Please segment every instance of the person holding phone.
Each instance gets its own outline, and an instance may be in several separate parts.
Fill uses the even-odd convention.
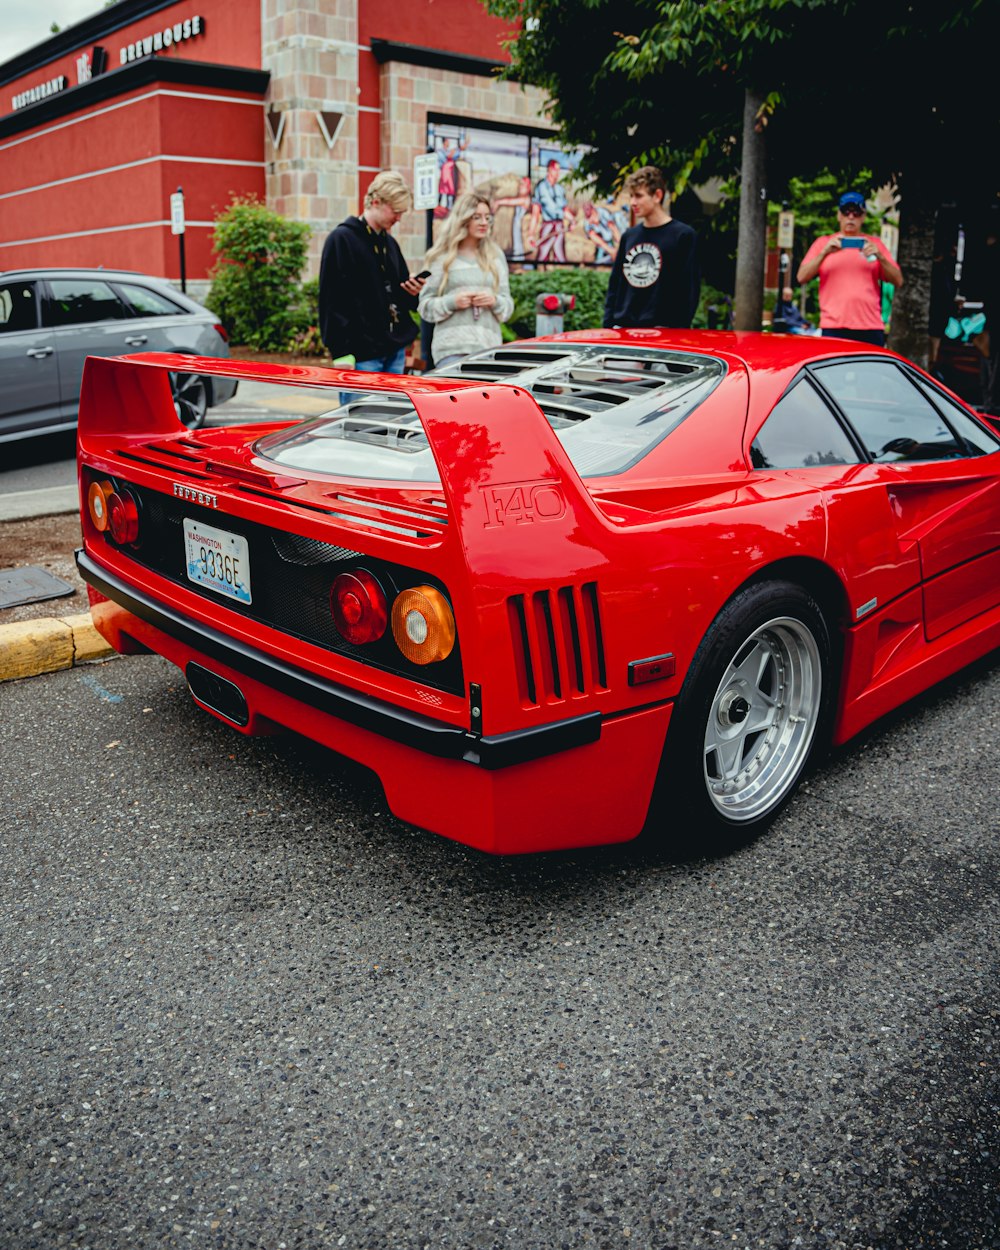
[[[815,239],[798,269],[797,280],[801,285],[819,275],[820,328],[822,335],[857,340],[881,346],[885,344],[885,329],[881,309],[882,282],[899,287],[903,281],[902,273],[879,238],[862,233],[866,209],[865,197],[855,190],[841,194],[838,205],[838,232]]]
[[[433,347],[435,366],[442,367],[476,351],[499,346],[502,341],[501,325],[514,312],[506,260],[501,248],[489,238],[493,220],[489,198],[477,193],[466,193],[458,198],[426,260],[430,273],[420,295],[419,310],[421,317],[434,326]]]
[[[419,276],[411,277],[399,246],[390,232],[412,204],[411,191],[400,174],[390,170],[377,173],[365,194],[363,214],[347,218],[330,233],[323,248],[319,278],[320,334],[333,359],[355,356],[354,369],[369,372],[404,374],[406,349],[419,332],[412,315],[424,282]]]

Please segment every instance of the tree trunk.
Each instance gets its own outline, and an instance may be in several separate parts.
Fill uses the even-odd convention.
[[[734,325],[737,330],[760,330],[762,322],[764,273],[766,241],[766,188],[765,183],[766,145],[763,130],[759,128],[759,113],[763,103],[763,95],[748,88],[745,94],[740,177],[740,208],[734,308]]]
[[[896,290],[892,308],[888,346],[925,369],[928,361],[928,321],[937,198],[933,194],[923,197],[916,185],[908,189],[904,178],[901,183],[900,239],[897,260],[903,275],[903,285]]]

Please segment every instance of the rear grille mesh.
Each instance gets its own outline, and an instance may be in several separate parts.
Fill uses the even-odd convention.
[[[337,632],[330,609],[330,589],[337,574],[361,565],[377,575],[391,602],[398,588],[425,581],[439,586],[435,578],[407,567],[363,556],[349,549],[235,517],[132,484],[129,488],[139,501],[143,537],[140,545],[126,550],[131,559],[199,595],[203,600],[364,664],[419,680],[421,684],[461,695],[464,689],[459,645],[446,660],[434,665],[416,666],[401,656],[389,630],[382,640],[360,648],[350,644]],[[253,603],[244,605],[191,582],[187,576],[183,524],[185,517],[241,535],[249,544]]]
[[[579,586],[566,586],[511,596],[507,601],[509,626],[522,705],[530,706],[558,703],[608,688],[597,582],[590,582]]]

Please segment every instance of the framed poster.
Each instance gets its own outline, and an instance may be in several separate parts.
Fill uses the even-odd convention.
[[[533,267],[537,265],[611,265],[621,234],[630,222],[627,202],[622,196],[616,201],[595,197],[575,175],[581,151],[565,151],[544,134],[476,124],[458,119],[436,117],[428,121],[428,155],[434,154],[437,172],[436,202],[429,213],[428,246],[432,242],[459,195],[472,190],[488,197],[494,217],[492,237],[504,251],[511,267]]]

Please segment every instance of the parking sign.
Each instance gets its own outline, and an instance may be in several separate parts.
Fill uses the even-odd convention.
[[[171,224],[171,232],[175,235],[180,235],[185,233],[184,203],[184,195],[179,191],[170,196]]]
[[[438,167],[437,158],[434,153],[426,153],[414,157],[413,179],[414,191],[414,210],[434,209],[438,201]]]

